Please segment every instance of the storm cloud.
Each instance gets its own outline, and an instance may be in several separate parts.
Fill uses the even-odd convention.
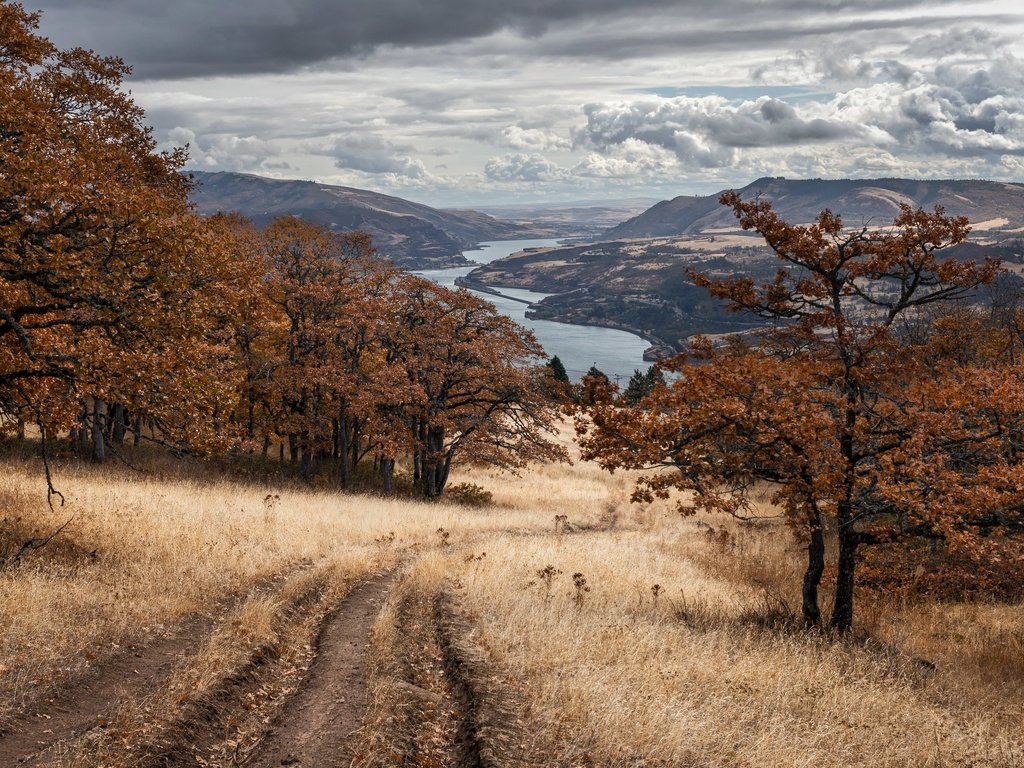
[[[196,0],[42,0],[42,31],[62,47],[79,45],[122,57],[135,68],[129,85],[163,149],[188,144],[191,168],[235,170],[375,189],[443,206],[517,200],[706,193],[765,175],[840,177],[896,176],[989,178],[1021,181],[1024,169],[1024,16],[1013,0],[637,0],[627,5],[618,0],[242,0],[213,3]]]
[[[405,47],[439,46],[510,30],[525,38],[538,38],[553,28],[590,22],[600,25],[600,35],[561,37],[562,54],[595,56],[648,54],[653,34],[618,37],[608,33],[622,26],[609,20],[671,17],[685,21],[692,31],[682,39],[674,28],[672,45],[694,45],[716,39],[719,46],[738,43],[746,35],[762,41],[806,33],[804,22],[781,24],[780,19],[834,18],[838,8],[847,14],[883,9],[957,7],[958,3],[917,0],[822,0],[776,0],[770,4],[738,0],[633,0],[627,5],[618,0],[394,0],[253,0],[211,3],[207,0],[46,0],[40,4],[46,13],[45,31],[64,45],[87,30],[92,48],[121,56],[134,65],[136,77],[157,79],[280,72],[336,58],[363,55],[382,46]],[[664,33],[667,29],[663,24],[650,26],[649,33]]]

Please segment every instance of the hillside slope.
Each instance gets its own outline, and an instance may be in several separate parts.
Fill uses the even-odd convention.
[[[500,220],[479,212],[441,210],[400,198],[364,190],[297,180],[279,180],[247,174],[191,172],[196,184],[190,197],[201,214],[208,215],[221,211],[237,211],[262,226],[283,215],[294,215],[339,230],[361,230],[370,234],[378,251],[400,266],[411,268],[425,268],[467,264],[461,252],[483,241],[552,235],[548,230],[539,231],[520,224]]]
[[[1007,234],[1024,226],[1024,184],[969,180],[911,180],[907,179],[831,180],[821,179],[799,180],[765,177],[737,190],[745,200],[760,196],[772,201],[776,211],[786,220],[795,223],[809,223],[824,207],[841,214],[848,225],[889,223],[898,211],[899,202],[930,209],[936,205],[942,205],[950,215],[967,215],[976,230]],[[718,203],[719,193],[705,197],[681,196],[657,204],[643,213],[605,232],[606,239],[660,237],[737,228],[732,212]]]

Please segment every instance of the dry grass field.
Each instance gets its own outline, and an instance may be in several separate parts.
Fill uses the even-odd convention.
[[[755,527],[715,518],[682,520],[666,507],[629,505],[630,478],[585,465],[533,467],[522,479],[473,468],[452,481],[477,483],[494,495],[488,507],[435,504],[243,482],[213,471],[150,457],[140,473],[122,466],[57,463],[55,480],[68,499],[64,508],[48,510],[40,467],[33,460],[4,458],[0,494],[5,541],[72,523],[47,546],[0,572],[0,764],[79,766],[215,765],[516,766],[1024,766],[1024,608],[1018,604],[901,604],[862,599],[856,637],[841,639],[807,634],[792,619],[802,552],[783,527],[765,522]],[[343,733],[345,756],[318,763],[307,743],[268,763],[267,751],[298,696],[324,676],[343,699],[354,685],[367,696],[361,728]],[[368,680],[333,680],[318,659],[327,651],[328,627],[346,621],[351,590],[381,572],[364,634],[369,645]]]

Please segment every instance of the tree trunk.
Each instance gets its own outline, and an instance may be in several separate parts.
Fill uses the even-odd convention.
[[[124,405],[120,403],[114,404],[112,435],[113,441],[120,446],[124,446],[126,428],[125,421],[126,412]]]
[[[310,437],[308,433],[302,435],[301,456],[302,476],[307,483],[312,481],[312,448],[310,444]]]
[[[105,460],[104,427],[104,403],[98,398],[94,398],[93,402],[92,429],[92,460],[98,463],[103,463]]]
[[[349,470],[349,449],[348,420],[344,404],[339,410],[338,425],[338,448],[339,470],[339,484],[344,487],[348,485],[350,473]]]
[[[136,448],[141,444],[142,432],[142,419],[140,415],[136,415],[133,420],[133,424],[132,428],[133,434],[133,444]]]
[[[390,496],[394,494],[393,483],[393,472],[395,464],[395,460],[391,458],[382,457],[380,463],[381,469],[381,473],[383,480],[383,490],[385,495]]]
[[[26,438],[26,424],[24,420],[20,416],[17,420],[17,435],[18,439],[24,441]]]
[[[858,544],[856,532],[849,529],[849,522],[845,525],[840,521],[839,530],[839,546],[838,569],[836,578],[835,597],[830,624],[833,629],[842,632],[847,632],[852,629],[853,621],[856,555]]]
[[[353,469],[358,466],[360,460],[359,449],[361,437],[359,425],[357,420],[353,420],[350,440],[351,446],[351,466]]]
[[[78,435],[79,441],[78,445],[80,455],[82,455],[89,444],[91,435],[90,426],[91,421],[89,413],[89,404],[84,398],[81,402],[82,408],[79,418],[80,422],[80,427],[78,431]]]
[[[808,556],[807,570],[804,575],[802,593],[804,624],[809,627],[818,626],[821,620],[821,613],[818,600],[818,592],[825,565],[825,545],[820,516],[811,521],[809,532],[810,536],[807,548]]]
[[[254,440],[256,435],[255,422],[255,403],[250,392],[247,415],[247,424],[246,428],[248,440]]]
[[[436,495],[438,496],[442,495],[447,483],[450,471],[452,455],[449,453],[445,458],[441,466],[438,478],[436,490]]]
[[[423,464],[423,491],[425,496],[434,497],[441,495],[447,479],[448,469],[450,465],[450,457],[445,458],[443,453],[444,445],[444,429],[440,427],[432,427],[427,430],[427,440],[424,453]]]

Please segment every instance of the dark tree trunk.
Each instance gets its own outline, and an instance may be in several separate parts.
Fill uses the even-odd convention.
[[[296,464],[298,461],[298,446],[297,435],[293,433],[288,435],[289,460],[292,464]]]
[[[419,487],[422,478],[423,464],[422,437],[418,420],[414,418],[410,420],[409,427],[410,432],[414,437],[414,446],[412,458],[412,470],[414,487]]]
[[[361,437],[359,424],[357,420],[353,420],[350,440],[351,442],[351,468],[354,468],[358,466],[360,459],[359,450]]]
[[[250,393],[247,415],[247,435],[250,440],[254,440],[256,435],[255,424],[255,404]]]
[[[447,454],[441,466],[437,484],[436,493],[438,496],[442,495],[447,483],[450,471],[451,463],[451,454]]]
[[[380,469],[383,480],[383,490],[386,495],[390,496],[394,494],[393,483],[393,472],[395,464],[395,460],[391,458],[386,458],[382,457],[380,463]]]
[[[26,425],[25,420],[19,417],[17,420],[17,435],[18,439],[22,441],[26,439]]]
[[[114,404],[113,416],[112,437],[114,442],[120,446],[124,446],[126,427],[125,421],[126,413],[124,405],[120,403]]]
[[[312,478],[312,456],[313,450],[310,444],[310,437],[307,433],[302,435],[301,456],[302,475],[305,482],[311,482]]]
[[[133,444],[136,448],[141,444],[142,434],[142,419],[141,415],[136,415],[133,420],[132,433],[133,431]]]
[[[423,462],[423,490],[425,497],[439,497],[443,491],[447,478],[450,465],[450,457],[444,456],[444,430],[440,427],[432,427],[427,430]]]
[[[804,622],[808,627],[819,626],[821,619],[821,614],[818,598],[818,592],[825,565],[825,542],[820,517],[811,520],[807,550],[808,556],[807,569],[804,576],[802,591],[802,603]]]
[[[839,527],[839,552],[834,604],[830,624],[833,629],[842,632],[847,632],[852,629],[854,608],[854,597],[856,554],[858,546],[858,540],[855,531],[850,530],[848,521],[845,526],[841,520]]]
[[[98,463],[102,463],[105,461],[104,424],[104,403],[98,398],[93,399],[92,432],[92,460]]]
[[[269,449],[271,443],[269,435],[265,435],[263,440],[262,451],[262,458],[265,459],[268,457]]]
[[[90,427],[91,422],[89,404],[86,400],[82,400],[82,408],[79,421],[80,425],[78,432],[78,441],[80,456],[86,449],[90,443],[91,432]]]
[[[345,406],[342,406],[339,411],[338,424],[338,448],[339,470],[339,482],[341,486],[346,486],[349,481],[349,448],[348,421]]]

